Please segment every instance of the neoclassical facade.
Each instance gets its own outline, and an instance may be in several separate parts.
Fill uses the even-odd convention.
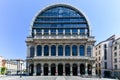
[[[43,75],[48,76],[46,75],[53,76],[61,75],[70,76],[89,75],[95,75],[95,59],[93,56],[93,49],[95,41],[93,36],[91,36],[90,31],[90,27],[88,22],[85,16],[82,12],[75,8],[69,5],[63,4],[57,4],[50,6],[40,11],[35,17],[32,23],[31,28],[31,32],[26,41],[27,47],[27,59],[26,57],[27,64],[27,70],[29,75],[35,75],[39,76]]]

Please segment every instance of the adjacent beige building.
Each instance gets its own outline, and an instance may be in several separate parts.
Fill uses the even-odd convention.
[[[120,77],[120,37],[116,39],[113,43],[112,49],[113,53],[112,56],[113,60],[112,58],[113,68],[113,76],[116,77]]]
[[[96,58],[96,73],[98,76],[105,77],[112,77],[112,48],[113,42],[116,38],[116,36],[114,35],[105,40],[97,44],[94,49],[94,53]]]

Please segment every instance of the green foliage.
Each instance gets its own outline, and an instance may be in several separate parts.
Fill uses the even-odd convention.
[[[2,67],[1,69],[1,73],[2,75],[6,73],[6,67]]]

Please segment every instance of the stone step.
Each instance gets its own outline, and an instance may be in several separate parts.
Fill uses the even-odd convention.
[[[65,76],[59,76],[55,79],[58,80],[67,80],[63,77]]]

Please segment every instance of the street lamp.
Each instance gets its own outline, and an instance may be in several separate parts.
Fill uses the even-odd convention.
[[[20,79],[22,76],[22,64],[24,63],[20,63],[21,67]]]

